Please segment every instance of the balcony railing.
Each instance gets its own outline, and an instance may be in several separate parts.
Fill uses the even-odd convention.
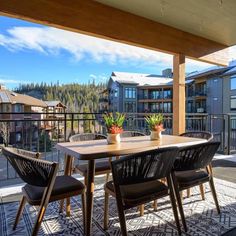
[[[59,142],[67,142],[70,136],[76,133],[93,132],[106,133],[101,113],[62,113],[60,117],[47,117],[47,113],[40,113],[37,118],[34,118],[25,120],[24,117],[25,113],[16,113],[18,114],[22,114],[22,119],[15,120],[13,119],[0,119],[0,130],[1,134],[0,141],[0,145],[4,145],[4,144],[28,150],[42,152],[43,158],[60,163],[60,171],[63,171],[64,167],[63,160],[64,155],[55,149],[55,145]],[[211,131],[214,135],[215,140],[221,141],[221,146],[218,152],[229,154],[236,151],[236,115],[217,115],[195,114],[186,114],[186,131],[201,130]],[[144,118],[148,113],[131,113],[126,115],[126,120],[124,126],[124,130],[137,130],[149,134],[149,131]],[[3,156],[0,156],[0,186],[9,181],[16,180],[18,175],[12,170],[11,166]],[[166,134],[172,134],[172,114],[164,114],[165,119],[164,124]]]

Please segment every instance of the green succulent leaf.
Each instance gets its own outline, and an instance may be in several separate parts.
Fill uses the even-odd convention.
[[[147,123],[150,130],[154,130],[154,129],[156,125],[160,125],[163,124],[164,118],[164,116],[160,113],[156,114],[155,114],[147,116],[145,118],[146,123]]]

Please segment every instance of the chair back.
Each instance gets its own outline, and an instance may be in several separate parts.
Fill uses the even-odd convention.
[[[70,137],[69,140],[71,142],[87,141],[92,140],[106,139],[107,137],[105,135],[94,133],[84,133],[82,134],[76,134]]]
[[[183,148],[180,149],[178,157],[174,164],[174,170],[177,171],[195,170],[204,168],[211,163],[212,160],[216,152],[220,145],[220,142],[208,142],[202,144],[194,145]]]
[[[5,147],[1,149],[4,156],[5,156],[17,173],[22,180],[27,183],[31,185],[42,187],[47,187],[55,174],[56,174],[58,167],[58,163],[51,162],[31,157],[25,155],[26,151],[25,150],[17,149],[9,147]],[[36,154],[35,152],[35,156],[36,158]]]
[[[123,138],[128,137],[126,138],[130,137],[143,136],[145,136],[145,134],[141,132],[137,131],[125,131],[121,133],[121,137]]]
[[[211,141],[213,138],[213,134],[209,132],[205,131],[192,131],[190,132],[186,132],[179,135],[182,136],[187,137],[200,138],[205,139],[209,141]]]
[[[169,148],[158,149],[150,151],[139,153],[133,155],[125,156],[124,158],[117,160],[111,162],[112,170],[114,185],[117,186],[133,184],[141,183],[155,180],[160,179],[166,177],[170,174],[172,168],[176,157],[178,153],[178,148],[173,147]]]
[[[38,152],[32,152],[27,150],[14,148],[11,148],[13,151],[21,155],[24,155],[25,156],[34,158],[39,159],[41,158],[42,154]]]

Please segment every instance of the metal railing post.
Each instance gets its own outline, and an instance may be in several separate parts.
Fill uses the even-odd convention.
[[[228,135],[227,144],[228,148],[227,151],[227,155],[230,155],[231,141],[231,116],[230,115],[226,115],[228,116]]]

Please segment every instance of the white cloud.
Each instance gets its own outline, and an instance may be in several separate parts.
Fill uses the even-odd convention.
[[[77,61],[85,59],[93,60],[98,63],[105,62],[112,64],[125,64],[129,63],[129,65],[143,67],[147,66],[158,67],[156,66],[168,67],[172,67],[172,57],[171,55],[146,49],[136,47],[111,41],[71,32],[49,27],[15,27],[8,29],[7,34],[0,34],[0,45],[12,51],[29,50],[33,50],[50,55],[58,55],[63,50],[67,51]],[[199,70],[208,67],[209,65],[191,60],[188,60],[187,67],[193,68],[197,67]]]
[[[89,77],[95,80],[97,81],[95,82],[106,82],[108,79],[108,77],[103,73],[98,75],[92,74],[90,74]]]
[[[29,81],[16,80],[16,79],[11,78],[11,76],[5,75],[0,75],[0,84],[18,84],[22,83],[21,84],[25,83],[29,83]]]
[[[89,77],[93,79],[97,79],[97,76],[93,74],[90,74]]]

